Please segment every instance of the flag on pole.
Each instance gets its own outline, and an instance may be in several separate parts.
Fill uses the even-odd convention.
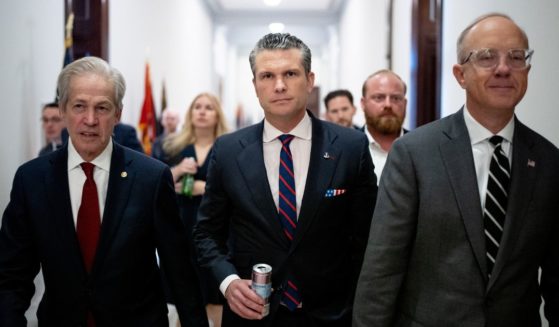
[[[151,86],[150,77],[149,63],[146,62],[145,75],[145,95],[140,117],[139,124],[142,145],[146,154],[151,155],[152,144],[156,136],[156,120],[155,109],[152,94],[152,90]]]
[[[63,68],[74,60],[73,55],[73,33],[74,15],[72,11],[68,16],[65,27],[64,49],[63,64]],[[58,103],[59,98],[59,94],[58,89],[56,89],[54,102]]]
[[[65,28],[65,34],[64,45],[65,49],[64,53],[63,66],[64,67],[70,63],[74,60],[73,55],[73,30],[74,18],[74,14],[75,13],[71,12],[68,17]]]
[[[163,134],[164,130],[162,123],[162,116],[164,111],[167,107],[166,90],[165,81],[164,79],[162,83],[161,100],[161,112],[158,119],[157,120],[157,136]]]

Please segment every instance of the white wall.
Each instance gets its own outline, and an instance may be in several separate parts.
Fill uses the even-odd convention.
[[[360,107],[361,89],[364,80],[371,74],[377,70],[387,68],[388,62],[386,57],[388,42],[387,26],[388,8],[388,0],[379,1],[361,0],[348,0],[342,13],[339,26],[339,88],[348,89],[353,95],[355,104],[358,109],[353,122],[359,125],[364,125],[364,116]],[[332,90],[325,90],[324,94]]]
[[[42,136],[40,120],[42,105],[55,99],[56,78],[62,66],[64,49],[63,44],[64,22],[62,1],[27,0],[2,0],[0,4],[0,43],[2,47],[0,54],[0,93],[2,101],[1,111],[3,117],[0,121],[0,137],[3,141],[0,151],[0,210],[3,211],[7,204],[14,174],[20,164],[36,156],[42,144]]]
[[[149,60],[153,95],[157,113],[161,110],[161,96],[162,80],[166,82],[167,106],[179,108],[184,114],[196,94],[203,92],[218,93],[213,58],[213,24],[210,16],[200,0],[163,0],[159,1],[145,0],[119,0],[110,2],[109,14],[110,18],[109,31],[109,62],[122,72],[127,82],[127,92],[124,101],[123,121],[137,127],[144,98],[144,79],[145,61]]]
[[[415,121],[415,112],[410,111],[413,106],[413,94],[410,94],[409,86],[411,81],[411,51],[412,11],[412,0],[395,0],[392,19],[393,19],[392,58],[392,70],[404,80],[408,87],[408,91],[407,96],[408,100],[407,113],[404,123],[404,127],[410,129],[410,121]]]
[[[478,16],[490,12],[501,12],[509,15],[527,32],[530,42],[530,47],[535,50],[530,73],[528,90],[523,100],[518,106],[516,112],[520,120],[547,138],[555,144],[559,146],[559,130],[557,126],[559,122],[558,98],[556,94],[559,83],[559,66],[557,58],[559,51],[559,39],[556,33],[559,27],[559,2],[552,0],[527,1],[521,0],[471,0],[466,2],[460,1],[445,1],[443,9],[443,55],[442,70],[443,74],[442,89],[442,117],[458,110],[465,100],[464,91],[459,87],[452,74],[452,66],[456,61],[456,40],[461,30]]]

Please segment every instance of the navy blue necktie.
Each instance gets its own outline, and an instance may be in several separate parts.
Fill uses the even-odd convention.
[[[510,180],[510,171],[508,159],[502,148],[502,144],[503,138],[499,136],[492,136],[489,140],[495,148],[490,164],[485,206],[484,211],[484,224],[486,244],[486,253],[488,269],[488,275],[490,276],[495,264],[504,227],[508,199],[508,195]]]
[[[292,241],[297,225],[297,215],[296,194],[292,155],[289,147],[294,135],[284,134],[278,137],[282,144],[280,153],[279,182],[279,189],[278,214],[283,228],[283,232],[290,241]],[[293,311],[300,305],[301,298],[294,280],[291,275],[288,279],[287,285],[282,296],[281,302],[289,309]]]

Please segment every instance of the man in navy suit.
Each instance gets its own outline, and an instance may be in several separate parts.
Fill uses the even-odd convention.
[[[311,52],[301,40],[289,34],[268,34],[258,41],[250,56],[254,87],[265,115],[263,122],[221,137],[216,141],[210,163],[205,194],[200,207],[197,225],[194,234],[201,266],[210,270],[217,281],[227,301],[223,316],[223,326],[350,326],[353,296],[376,198],[376,179],[365,135],[358,131],[319,120],[306,110],[307,101],[314,84],[314,74],[311,70]],[[271,283],[273,290],[270,299],[269,315],[264,317],[264,302],[251,287],[251,272],[254,264],[266,263],[273,268]],[[288,178],[293,182],[290,193],[285,193]],[[281,172],[288,170],[291,178]],[[292,218],[288,223],[286,217]]]
[[[24,164],[16,171],[9,204],[4,212],[0,236],[0,326],[26,326],[24,314],[34,292],[33,279],[41,267],[44,276],[45,292],[36,315],[40,326],[168,326],[166,305],[161,283],[161,277],[155,253],[156,249],[170,285],[183,326],[207,326],[207,321],[196,281],[196,273],[190,262],[187,240],[179,217],[171,174],[166,165],[112,141],[113,128],[120,120],[125,83],[121,74],[101,59],[87,56],[65,67],[58,78],[61,114],[66,124],[70,138],[62,149]]]
[[[454,76],[466,93],[466,105],[456,113],[406,134],[393,144],[380,182],[379,195],[355,301],[354,325],[358,327],[427,326],[461,326],[512,327],[541,326],[540,307],[543,295],[549,326],[558,326],[559,320],[559,152],[553,144],[520,122],[515,115],[515,108],[526,93],[532,53],[525,32],[509,17],[499,14],[481,16],[464,30],[458,40],[458,63],[453,66]]]

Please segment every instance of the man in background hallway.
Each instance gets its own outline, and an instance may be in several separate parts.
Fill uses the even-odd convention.
[[[347,90],[340,89],[329,92],[324,99],[324,103],[326,110],[326,119],[331,122],[345,127],[349,127],[359,129],[359,127],[353,125],[353,117],[356,113],[356,109],[353,102],[353,95]]]
[[[361,104],[366,119],[366,123],[363,129],[369,141],[370,145],[369,149],[375,166],[375,173],[379,181],[391,147],[395,140],[407,132],[402,126],[406,115],[406,108],[407,104],[406,93],[407,88],[405,82],[395,73],[386,69],[375,72],[363,82]]]
[[[62,146],[62,138],[61,133],[64,126],[64,122],[60,116],[60,112],[58,107],[58,103],[55,102],[46,104],[43,108],[41,117],[42,127],[45,135],[46,145],[40,150],[39,155],[40,156],[50,153]]]
[[[176,132],[180,119],[179,111],[174,108],[166,108],[162,114],[161,120],[161,124],[163,128],[163,132],[161,135],[157,136],[153,143],[151,156],[155,158],[164,158],[163,144],[166,137]]]

